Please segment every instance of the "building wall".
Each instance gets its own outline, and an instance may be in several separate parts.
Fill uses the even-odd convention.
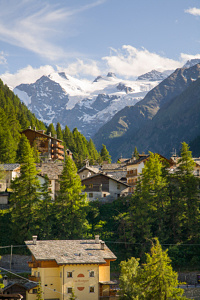
[[[41,284],[43,293],[43,299],[53,299],[68,300],[72,294],[68,293],[68,288],[73,288],[75,294],[79,300],[95,300],[99,299],[99,278],[103,279],[104,278],[110,278],[110,272],[110,267],[105,267],[101,272],[101,276],[99,276],[99,265],[75,265],[71,265],[61,266],[50,268],[32,268],[31,274],[40,280],[41,280]],[[36,294],[33,294],[31,290],[28,294],[28,300],[36,300]],[[94,277],[90,277],[90,272],[94,270]],[[72,277],[68,277],[68,272],[72,272]],[[94,288],[94,292],[90,292],[90,288]],[[106,272],[109,272],[109,273],[106,277]]]

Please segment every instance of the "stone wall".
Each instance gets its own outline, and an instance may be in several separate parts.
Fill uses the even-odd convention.
[[[184,289],[184,293],[183,295],[188,298],[190,299],[199,300],[200,300],[200,287],[195,287],[197,288],[193,287],[190,287],[192,288],[186,288]]]
[[[190,285],[195,285],[197,282],[197,274],[200,274],[200,271],[196,271],[192,272],[182,272],[178,273],[178,278],[179,282],[184,282]]]

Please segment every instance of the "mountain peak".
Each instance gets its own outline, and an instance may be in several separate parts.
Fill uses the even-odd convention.
[[[116,74],[112,72],[108,72],[107,77],[109,77],[116,78]]]
[[[185,65],[184,64],[183,68],[189,68],[195,65],[200,63],[200,58],[195,58],[197,59],[192,59],[187,61]]]

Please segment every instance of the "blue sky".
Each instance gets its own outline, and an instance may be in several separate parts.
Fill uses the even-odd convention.
[[[190,58],[200,57],[200,2],[196,0],[122,0],[16,0],[0,0],[0,76],[7,85],[13,86],[22,82],[33,82],[41,75],[59,70],[80,78],[91,78],[101,74],[105,74],[109,71],[115,72],[117,76],[130,79],[154,69],[162,70],[167,69],[174,69],[181,66]]]

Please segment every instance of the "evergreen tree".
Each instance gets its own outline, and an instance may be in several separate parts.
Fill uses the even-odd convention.
[[[136,146],[135,147],[134,152],[134,156],[137,160],[139,157],[139,153]]]
[[[35,208],[38,203],[39,199],[39,190],[40,186],[37,178],[37,174],[36,167],[34,161],[32,149],[26,137],[23,134],[20,141],[21,152],[20,159],[21,167],[20,172],[20,176],[15,178],[11,185],[13,192],[10,199],[11,207],[11,213],[13,233],[13,239],[17,242],[22,243],[26,239],[30,238],[34,232],[35,220]],[[20,231],[20,235],[18,234]]]
[[[149,254],[146,254],[146,262],[143,266],[143,270],[140,274],[139,282],[141,283],[139,285],[141,289],[145,300],[152,300],[152,299],[156,300],[179,299],[183,299],[182,295],[184,291],[183,289],[177,288],[178,284],[178,273],[174,272],[171,266],[171,261],[167,253],[167,250],[163,251],[159,242],[157,238],[156,238]]]
[[[46,133],[48,136],[50,132],[51,134],[52,138],[53,137],[57,136],[55,135],[57,134],[55,129],[53,123],[50,123],[47,129]]]
[[[100,153],[102,160],[108,162],[106,163],[111,163],[111,157],[105,145],[103,144],[102,143],[102,148]]]
[[[181,156],[178,162],[178,169],[175,175],[176,183],[179,187],[179,198],[181,199],[182,207],[182,214],[184,217],[184,224],[182,230],[184,230],[184,234],[188,237],[190,241],[197,242],[199,238],[199,224],[200,220],[199,201],[199,184],[200,182],[198,178],[193,175],[195,163],[192,157],[192,154],[187,144],[184,142],[182,143]]]
[[[140,270],[139,261],[140,260],[133,257],[129,259],[127,260],[129,261],[121,261],[120,266],[120,278],[119,276],[120,285],[119,283],[120,289],[120,299],[123,300],[137,300],[142,299],[138,296],[141,294],[141,290],[139,287],[137,277],[138,277],[138,273]]]
[[[63,135],[60,123],[57,123],[56,128],[57,138],[63,141]]]
[[[90,163],[92,165],[95,163],[99,162],[99,154],[95,147],[94,143],[93,142],[91,138],[88,143],[88,149],[89,153]]]
[[[49,179],[47,175],[45,175],[44,178],[45,181],[41,187],[41,199],[38,204],[38,205],[35,210],[36,210],[37,222],[37,227],[39,231],[38,235],[40,239],[49,239],[53,238],[52,230],[54,230],[52,228],[55,222],[54,218],[53,207],[53,200],[51,196],[49,181]]]
[[[61,224],[57,233],[58,238],[65,238],[73,239],[82,237],[86,224],[87,202],[86,194],[82,194],[83,189],[80,178],[77,174],[77,169],[72,159],[67,156],[64,165],[62,174],[60,180],[60,190],[57,198],[55,202],[55,207],[54,209],[58,223]]]

